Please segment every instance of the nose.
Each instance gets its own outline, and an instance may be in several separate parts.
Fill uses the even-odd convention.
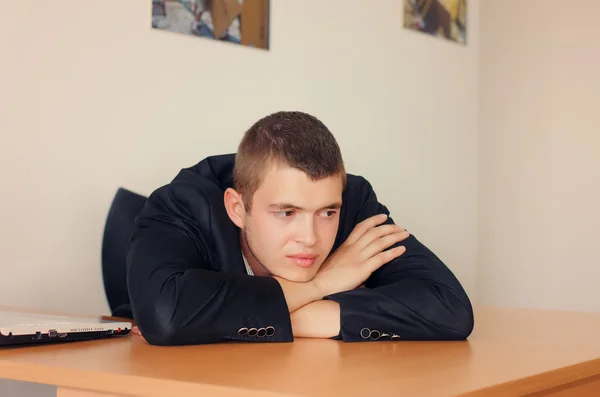
[[[315,245],[317,241],[317,233],[315,227],[315,221],[313,216],[307,216],[303,219],[298,231],[297,237],[296,241],[306,246],[311,247]]]

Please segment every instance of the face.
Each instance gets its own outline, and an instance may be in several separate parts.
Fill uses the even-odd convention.
[[[245,256],[257,275],[274,275],[291,281],[304,282],[312,280],[331,250],[337,233],[342,196],[342,181],[339,175],[312,182],[304,172],[287,166],[273,166],[266,174],[262,183],[253,196],[251,212],[247,212],[236,206],[238,218],[232,220],[240,227],[242,234],[242,246]]]

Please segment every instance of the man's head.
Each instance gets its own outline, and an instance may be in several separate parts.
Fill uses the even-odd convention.
[[[257,275],[275,275],[292,281],[305,282],[313,278],[332,248],[337,233],[342,194],[346,181],[346,174],[339,146],[331,133],[323,123],[313,116],[300,112],[278,112],[259,120],[246,132],[239,146],[234,167],[234,186],[225,192],[225,205],[230,218],[241,230],[241,243],[244,254]]]

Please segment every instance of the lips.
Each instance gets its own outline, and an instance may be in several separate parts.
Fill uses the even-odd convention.
[[[317,255],[307,254],[301,254],[297,255],[292,255],[287,257],[293,261],[297,266],[304,268],[309,268],[314,264],[317,257]]]

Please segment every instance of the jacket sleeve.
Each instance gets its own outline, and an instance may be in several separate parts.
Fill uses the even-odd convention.
[[[212,343],[234,340],[261,342],[284,342],[293,340],[288,308],[280,284],[273,278],[221,273],[210,268],[206,251],[202,246],[202,236],[198,236],[198,229],[190,226],[191,218],[186,220],[186,216],[174,216],[172,208],[182,212],[190,198],[180,199],[172,192],[158,191],[150,197],[136,222],[136,228],[132,237],[127,262],[127,280],[133,316],[146,340],[153,345],[180,345]],[[194,197],[195,202],[202,197]]]
[[[467,338],[472,331],[474,324],[473,310],[469,299],[459,282],[442,261],[412,235],[394,246],[404,245],[407,249],[404,254],[384,265],[370,276],[363,288],[339,293],[325,297],[339,303],[341,310],[341,325],[340,334],[334,339],[342,339],[347,342],[375,340],[462,340]],[[380,213],[389,214],[388,208],[379,203],[371,186],[366,182],[366,197],[356,219],[355,224],[367,218]],[[387,224],[393,223],[392,219],[388,218]]]

